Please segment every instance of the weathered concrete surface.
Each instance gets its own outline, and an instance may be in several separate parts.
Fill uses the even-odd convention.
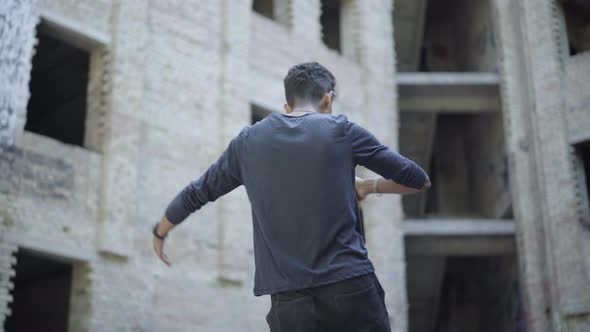
[[[34,29],[39,19],[35,14],[35,0],[23,0],[21,1],[7,1],[0,4],[0,12],[3,16],[0,20],[0,65],[0,148],[13,145],[15,137],[23,130],[26,117],[26,106],[29,96],[28,84],[30,79],[31,63],[34,38]]]
[[[517,226],[517,239],[520,261],[520,280],[523,288],[529,329],[536,331],[562,330],[583,331],[590,327],[588,293],[579,292],[589,284],[587,265],[589,231],[579,222],[577,214],[576,179],[574,175],[568,139],[569,134],[566,119],[566,95],[563,88],[567,77],[562,60],[568,57],[559,46],[562,39],[558,11],[550,1],[524,1],[520,5],[510,1],[496,0],[493,4],[501,54],[502,85],[504,116],[511,173],[511,191],[519,194],[513,196]]]
[[[587,79],[590,77],[590,52],[586,52],[566,59],[565,66],[565,95],[567,108],[565,114],[567,120],[568,138],[571,143],[577,143],[590,140],[590,95],[586,92],[590,91],[590,80]]]
[[[10,300],[10,258],[17,247],[51,253],[74,264],[70,329],[77,331],[195,331],[265,331],[264,316],[269,308],[268,297],[252,297],[253,270],[251,225],[247,197],[241,188],[191,217],[171,235],[167,249],[174,266],[166,269],[152,254],[150,228],[179,189],[202,172],[215,160],[233,135],[250,122],[250,103],[280,112],[284,101],[282,79],[291,64],[317,59],[336,74],[338,81],[335,111],[369,128],[386,144],[397,149],[398,116],[391,0],[343,1],[342,56],[322,44],[319,0],[275,0],[276,21],[250,12],[251,1],[180,1],[42,0],[34,7],[20,0],[26,6],[20,56],[0,52],[0,72],[11,58],[19,63],[19,78],[1,96],[14,95],[10,124],[0,134],[17,143],[0,152],[0,318],[6,316]],[[441,69],[499,71],[503,116],[482,117],[472,130],[488,131],[493,139],[478,143],[482,151],[470,151],[481,167],[494,166],[493,177],[472,180],[498,189],[492,197],[480,195],[477,204],[486,217],[498,219],[504,200],[503,160],[483,157],[479,154],[504,155],[497,147],[506,144],[521,286],[530,331],[548,331],[567,326],[574,331],[587,329],[588,312],[584,296],[590,271],[590,243],[587,229],[581,227],[569,145],[588,139],[587,81],[589,62],[584,52],[561,63],[554,28],[554,14],[550,2],[491,0],[493,20],[483,19],[487,6],[458,0],[476,14],[462,25],[470,47],[479,52],[459,55],[464,66],[439,63]],[[85,148],[71,146],[19,129],[24,124],[31,56],[33,51],[33,26],[39,19],[39,12],[44,23],[76,30],[72,38],[91,53]],[[408,330],[402,216],[399,197],[368,198],[365,207],[369,254],[386,291],[394,332]],[[514,251],[511,238],[488,242],[486,249],[505,254]],[[470,242],[453,241],[451,247],[481,253],[473,236]],[[419,35],[419,25],[410,28]],[[449,39],[446,29],[440,39]]]

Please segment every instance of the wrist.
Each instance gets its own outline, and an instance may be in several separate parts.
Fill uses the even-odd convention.
[[[377,194],[379,193],[378,182],[378,178],[373,178],[371,182],[372,187],[371,190],[372,193]]]
[[[360,183],[358,187],[358,193],[363,197],[370,193],[371,191],[371,184],[370,180],[366,179],[368,180],[364,180],[361,182]]]
[[[164,240],[166,238],[167,234],[165,234],[161,235],[158,231],[159,225],[161,224],[157,223],[156,223],[153,228],[152,232],[154,237],[160,240]]]

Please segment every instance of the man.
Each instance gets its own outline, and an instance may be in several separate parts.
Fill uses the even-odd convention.
[[[252,208],[255,262],[256,267],[254,292],[256,296],[271,294],[271,309],[266,318],[271,331],[390,331],[389,319],[384,302],[384,293],[375,275],[361,236],[357,230],[357,210],[354,169],[356,165],[363,165],[408,191],[417,192],[429,186],[428,177],[419,166],[385,147],[368,131],[340,116],[331,115],[332,101],[335,95],[335,78],[324,66],[315,62],[299,64],[290,69],[284,81],[286,99],[285,114],[273,114],[254,125],[243,129],[231,142],[219,159],[197,180],[192,182],[177,195],[169,205],[161,222],[154,227],[154,251],[168,265],[169,261],[163,252],[164,238],[173,227],[183,221],[188,215],[241,185],[245,186]]]

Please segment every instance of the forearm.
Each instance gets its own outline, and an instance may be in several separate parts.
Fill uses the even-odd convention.
[[[403,194],[413,194],[421,192],[429,188],[430,186],[430,181],[427,179],[425,184],[422,188],[418,189],[402,185],[390,180],[383,178],[373,178],[369,179],[361,180],[357,182],[357,189],[359,193],[363,196],[373,193],[374,194],[384,194],[388,193]]]
[[[399,185],[414,189],[421,191],[428,182],[428,177],[425,171],[416,163],[392,151],[384,146],[373,153],[372,157],[368,160],[364,166],[376,173],[382,176],[386,180],[379,184],[385,186],[384,191],[389,193],[389,190],[397,190],[402,189],[395,185]],[[385,182],[390,180],[394,183]],[[403,189],[404,193],[407,191]]]
[[[157,234],[162,237],[166,237],[169,232],[175,227],[175,224],[171,223],[166,216],[167,215],[164,215],[158,225],[156,229]]]
[[[397,184],[414,189],[421,190],[428,184],[428,177],[425,171],[418,165],[414,162],[394,152],[384,145],[373,135],[365,129],[350,122],[347,130],[351,138],[352,149],[354,157],[354,161],[356,165],[361,165],[382,176],[383,178],[392,180]],[[384,190],[394,190],[391,192],[407,191],[392,184],[386,184]]]
[[[382,178],[378,179],[374,180],[374,189],[375,193],[386,193],[407,194],[411,194],[418,193],[424,189],[417,189],[401,185],[391,180],[389,180]]]

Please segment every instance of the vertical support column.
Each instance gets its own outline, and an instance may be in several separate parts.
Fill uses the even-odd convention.
[[[289,28],[292,28],[294,24],[293,9],[293,0],[274,0],[274,6],[273,8],[275,20],[281,24]]]
[[[68,326],[68,331],[89,331],[90,329],[91,318],[93,314],[91,302],[92,296],[92,284],[90,278],[90,272],[89,264],[87,263],[78,262],[73,265],[72,276],[72,281],[70,297],[70,306]]]
[[[583,241],[590,241],[590,233],[579,223],[575,207],[576,199],[576,179],[570,159],[565,118],[564,69],[560,54],[559,39],[559,26],[555,1],[548,0],[542,1],[525,0],[521,2],[523,10],[522,21],[525,43],[523,49],[527,59],[529,80],[534,102],[532,121],[538,170],[537,176],[542,195],[541,199],[544,225],[545,225],[546,255],[549,269],[553,325],[554,330],[565,329],[572,331],[587,331],[590,327],[590,292],[585,291],[590,283],[589,277],[583,263],[589,253],[583,251]]]
[[[501,66],[503,73],[503,94],[507,137],[512,174],[512,191],[517,194],[514,198],[517,221],[518,243],[521,268],[521,282],[525,291],[527,318],[530,330],[539,331],[559,330],[582,331],[590,328],[590,293],[584,292],[590,280],[583,262],[589,253],[584,251],[583,241],[589,241],[589,234],[578,221],[575,206],[576,199],[575,176],[568,151],[567,130],[563,111],[566,107],[563,87],[564,73],[560,55],[559,27],[558,12],[553,1],[535,1],[527,0],[517,3],[505,0],[494,0],[494,6],[501,50]]]
[[[343,56],[353,61],[358,62],[360,59],[361,48],[359,27],[360,25],[359,19],[360,13],[360,1],[356,0],[345,0],[341,2],[340,36],[341,46],[341,51]]]
[[[303,39],[313,43],[321,43],[322,29],[320,21],[321,9],[321,4],[320,0],[280,0],[283,1],[289,1],[292,14],[292,21],[290,25],[294,34],[302,38]]]
[[[250,124],[250,111],[248,91],[244,87],[248,86],[249,72],[248,53],[249,49],[250,15],[243,14],[251,9],[251,1],[239,1],[225,0],[221,3],[223,16],[222,25],[222,57],[220,86],[219,143],[220,153],[226,148],[231,139],[237,135],[242,128]],[[250,208],[243,186],[225,197],[216,204],[219,214],[219,241],[220,248],[218,260],[219,277],[233,283],[242,284],[247,277],[252,258],[247,255],[252,246],[251,223],[245,223],[243,219],[236,216],[250,216]]]
[[[13,266],[16,264],[15,252],[16,254],[18,247],[15,245],[0,241],[0,332],[4,332],[4,324],[7,318],[11,313],[10,304],[13,300],[11,293],[14,286],[11,279],[15,276],[15,271]]]
[[[274,14],[277,21],[292,30],[294,34],[303,39],[313,43],[321,43],[322,29],[320,21],[321,9],[321,4],[320,0],[274,0]]]
[[[392,0],[361,1],[355,0],[356,4],[348,4],[358,8],[358,49],[358,58],[363,74],[364,99],[363,104],[365,106],[362,123],[385,144],[397,151],[398,123],[397,96],[395,84],[395,54],[393,42]],[[376,272],[386,292],[386,302],[392,322],[392,331],[407,331],[407,299],[405,283],[405,259],[403,241],[403,232],[401,228],[402,212],[400,196],[390,195],[375,200],[369,199],[365,204],[365,214],[367,242],[370,257],[376,266]]]
[[[117,1],[114,6],[112,21],[113,31],[111,50],[111,71],[110,82],[106,83],[110,90],[110,112],[107,116],[104,140],[102,148],[103,156],[103,186],[101,200],[101,221],[98,234],[98,246],[100,251],[121,256],[127,256],[133,243],[129,223],[135,219],[136,211],[137,172],[140,126],[139,114],[142,110],[144,46],[147,5],[145,1]]]
[[[38,21],[38,16],[34,13],[35,0],[17,0],[13,1],[1,1],[0,6],[0,53],[0,148],[12,145],[23,129],[26,119],[26,110],[29,97],[29,89],[28,85],[30,80],[31,64],[35,39],[35,27]]]
[[[522,51],[524,43],[521,24],[521,11],[517,2],[509,0],[492,0],[492,10],[498,47],[502,105],[506,146],[509,164],[510,182],[514,210],[516,226],[516,240],[518,251],[519,279],[524,301],[527,330],[543,332],[551,330],[549,317],[545,313],[550,307],[550,300],[547,288],[548,281],[546,273],[544,227],[539,221],[542,217],[538,207],[541,199],[537,182],[537,172],[533,146],[530,109],[534,105],[528,93],[527,76],[525,65],[526,60]]]

